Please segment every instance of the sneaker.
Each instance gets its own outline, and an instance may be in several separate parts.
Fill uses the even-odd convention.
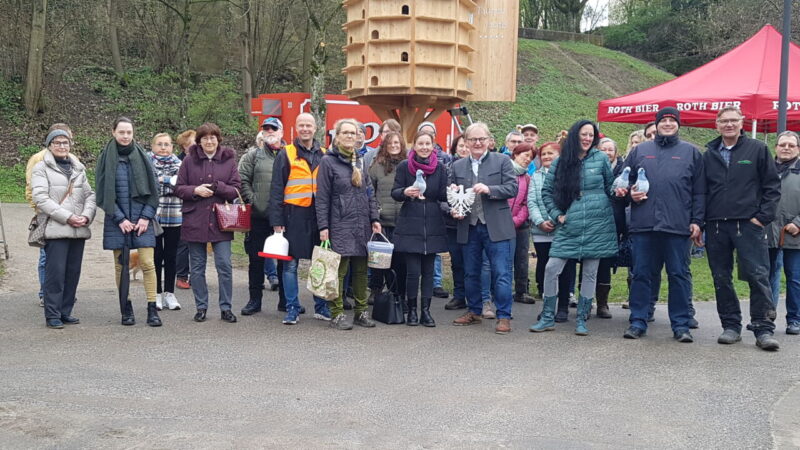
[[[247,316],[252,315],[261,311],[261,301],[254,299],[250,299],[244,308],[241,310],[241,314]],[[285,309],[282,311],[285,312]]]
[[[62,315],[61,320],[65,325],[73,325],[81,323],[79,322],[81,321],[77,318],[72,316],[63,316]]]
[[[347,321],[345,314],[342,313],[338,315],[330,321],[329,327],[334,328],[340,330],[351,330],[353,327],[353,325]]]
[[[444,307],[447,310],[452,310],[465,309],[467,308],[467,304],[465,299],[452,298]]]
[[[63,329],[64,327],[64,323],[59,319],[48,319],[47,318],[46,323],[47,328],[58,329]]]
[[[435,297],[442,298],[448,298],[449,296],[449,292],[444,289],[440,286],[434,287],[433,294]]]
[[[270,289],[273,291],[277,291],[279,289],[279,285],[280,285],[278,277],[273,275],[268,277],[268,281],[270,285]]]
[[[177,278],[176,285],[179,289],[190,289],[191,285],[188,279]]]
[[[718,343],[727,345],[735,343],[741,341],[741,335],[738,331],[731,329],[725,329],[718,339]]]
[[[470,325],[479,324],[482,322],[481,316],[478,315],[471,312],[468,312],[453,321],[452,324],[456,326],[466,326]]]
[[[689,331],[687,329],[687,331],[676,333],[674,335],[674,339],[682,343],[691,343],[693,342],[693,338]]]
[[[788,322],[786,330],[786,334],[791,335],[799,335],[800,333],[800,322]]]
[[[484,302],[482,311],[481,316],[484,319],[495,319],[496,317],[495,312],[493,308],[493,304],[490,302]]]
[[[39,305],[40,307],[44,307],[44,302],[43,297],[39,297]]]
[[[775,351],[779,350],[779,342],[774,337],[772,333],[768,332],[764,332],[756,337],[756,346],[766,351]]]
[[[169,310],[180,310],[181,306],[172,292],[165,292],[164,295],[164,300]]]
[[[281,306],[279,305],[277,309],[280,312],[287,312],[287,310],[285,306]],[[300,306],[300,310],[299,312],[301,315],[306,313],[306,310],[304,306]],[[261,310],[259,307],[259,311]]]
[[[508,319],[498,319],[496,324],[495,333],[503,335],[507,334],[511,331],[510,320]]]
[[[161,293],[157,293],[156,296],[156,307],[158,311],[161,311],[163,308],[163,296]]]
[[[364,327],[371,328],[376,326],[375,322],[369,317],[369,313],[367,311],[363,311],[357,314],[354,319],[354,324]]]
[[[224,321],[231,323],[236,323],[237,319],[235,315],[229,310],[225,310],[221,312],[221,319]]]
[[[630,325],[622,336],[626,339],[638,339],[642,337],[646,334],[646,330],[636,327]]]
[[[574,293],[570,293],[569,296],[569,307],[572,308],[577,308],[577,302],[575,299]]]
[[[331,318],[331,313],[329,309],[326,304],[326,306],[315,312],[313,317],[317,320],[330,321],[332,317]]]
[[[287,312],[287,313],[282,321],[283,324],[288,325],[294,325],[298,323],[299,319],[299,313],[294,309],[290,310],[292,311]]]

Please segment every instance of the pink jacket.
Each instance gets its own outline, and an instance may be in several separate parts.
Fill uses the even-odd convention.
[[[508,199],[508,202],[511,209],[512,217],[516,229],[527,223],[529,215],[527,204],[527,199],[528,187],[530,178],[528,174],[522,174],[517,177],[518,187],[518,191],[515,197]]]

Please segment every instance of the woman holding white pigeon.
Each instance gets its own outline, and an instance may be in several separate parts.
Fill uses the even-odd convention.
[[[403,202],[394,233],[395,251],[406,253],[406,294],[408,310],[406,324],[410,326],[421,325],[434,328],[435,322],[429,313],[433,289],[434,262],[436,254],[448,250],[446,229],[439,202],[446,201],[447,174],[444,165],[439,163],[434,147],[434,136],[428,132],[420,131],[415,136],[412,149],[408,155],[408,159],[398,163],[392,196],[395,200]],[[420,289],[421,276],[421,307],[420,317],[417,316],[417,296]]]

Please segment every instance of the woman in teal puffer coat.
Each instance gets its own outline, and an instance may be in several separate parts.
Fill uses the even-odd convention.
[[[546,177],[542,193],[542,199],[550,217],[556,218],[556,228],[545,272],[543,300],[544,305],[540,320],[530,328],[533,332],[554,330],[554,315],[558,292],[558,277],[569,259],[581,260],[583,272],[577,313],[575,334],[588,335],[585,322],[590,312],[596,285],[596,277],[600,259],[616,255],[618,251],[615,226],[611,204],[613,176],[607,156],[596,148],[599,140],[599,131],[595,124],[583,119],[572,126],[560,157],[553,164]]]

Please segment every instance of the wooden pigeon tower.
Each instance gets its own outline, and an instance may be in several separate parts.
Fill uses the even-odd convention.
[[[517,1],[494,1],[504,7],[492,9],[478,5],[492,0],[344,0],[348,20],[343,27],[348,36],[344,49],[347,57],[345,94],[362,104],[369,105],[382,120],[394,118],[401,123],[407,140],[411,141],[418,125],[424,120],[434,120],[444,111],[465,100],[514,100],[516,73]],[[494,57],[508,56],[504,64],[507,68],[503,83],[494,76],[492,88],[487,90],[488,83],[482,82],[489,74],[488,65],[493,73],[498,67],[490,65],[486,58],[493,52],[488,46],[493,46],[498,53]],[[510,94],[496,95],[497,86],[507,84],[511,84]],[[493,26],[501,30],[502,39],[490,34]],[[509,10],[513,12],[510,26],[497,17],[508,18]],[[514,44],[507,45],[509,35]],[[481,18],[487,19],[484,24],[480,24]],[[486,51],[479,51],[481,46],[486,47]],[[481,27],[487,31],[479,33]]]

